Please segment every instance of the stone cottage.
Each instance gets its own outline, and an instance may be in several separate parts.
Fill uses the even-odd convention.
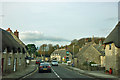
[[[108,70],[110,69],[108,68],[112,68],[113,72],[113,74],[119,75],[120,73],[120,22],[118,22],[118,23],[114,29],[112,31],[106,38],[104,42],[105,46],[105,58],[106,56],[105,61],[105,69]]]
[[[23,47],[24,47],[25,51],[27,54],[25,56],[31,57],[30,56],[26,48],[26,46],[19,38],[19,33],[16,29],[16,32],[15,30],[13,34],[12,30],[9,28],[5,31],[8,31],[19,44]]]
[[[60,62],[65,62],[67,57],[68,58],[70,58],[68,59],[72,61],[72,55],[69,51],[68,54],[70,55],[67,55],[67,53],[66,49],[58,49],[54,51],[50,56],[51,60],[55,59]]]
[[[105,54],[104,49],[104,46],[103,45],[97,44],[93,42],[87,42],[89,43],[85,44],[75,56],[74,60],[75,62],[74,63],[76,67],[83,69],[87,69],[88,68],[87,64],[89,64],[91,62],[98,65],[99,66],[104,67],[105,56],[104,58]]]
[[[0,36],[1,34],[0,39],[2,39],[2,45],[1,43],[2,46],[0,50],[2,50],[0,52],[2,55],[1,61],[2,63],[1,62],[2,66],[1,65],[2,68],[2,73],[3,75],[7,73],[8,74],[13,73],[11,72],[21,71],[22,68],[22,70],[26,67],[25,54],[26,56],[25,48],[16,41],[10,33],[0,28]]]

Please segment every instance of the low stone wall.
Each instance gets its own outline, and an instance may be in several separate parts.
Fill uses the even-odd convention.
[[[94,67],[90,66],[78,65],[79,66],[74,66],[83,70],[95,71],[98,70],[100,71],[101,70],[105,70],[105,67],[95,66]]]
[[[105,67],[101,67],[96,66],[92,67],[88,67],[91,69],[88,70],[93,71],[100,70],[98,71],[102,70],[105,70]]]

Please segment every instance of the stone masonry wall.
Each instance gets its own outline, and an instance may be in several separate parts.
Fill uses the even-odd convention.
[[[116,48],[113,42],[111,45],[111,50],[109,50],[109,44],[106,45],[105,52],[105,69],[108,70],[110,69],[108,68],[112,68],[113,72],[113,74],[117,74],[117,72],[116,71],[118,70],[118,66],[117,68],[118,64],[119,61],[117,57],[119,57],[118,54],[119,56],[118,50],[117,46]]]

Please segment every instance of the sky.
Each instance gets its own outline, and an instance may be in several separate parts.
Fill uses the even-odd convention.
[[[46,2],[13,2],[8,2],[7,1],[5,2],[0,3],[0,5],[2,5],[2,7],[0,7],[2,11],[0,11],[0,16],[2,21],[0,23],[3,23],[1,24],[0,24],[3,29],[11,28],[13,32],[17,29],[19,32],[20,39],[26,44],[33,43],[39,46],[45,43],[46,44],[54,44],[52,45],[58,44],[63,45],[70,44],[71,40],[76,39],[78,39],[86,37],[92,37],[93,35],[96,37],[105,37],[110,33],[117,23],[118,21],[118,2],[114,2],[111,0],[111,2],[80,2],[77,0],[75,1],[77,2],[73,2],[70,0],[71,2],[56,2],[53,0],[50,2],[46,0]]]

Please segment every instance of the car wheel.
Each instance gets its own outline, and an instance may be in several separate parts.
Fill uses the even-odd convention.
[[[40,73],[41,73],[40,69],[39,72]]]
[[[48,72],[51,73],[51,70]]]

